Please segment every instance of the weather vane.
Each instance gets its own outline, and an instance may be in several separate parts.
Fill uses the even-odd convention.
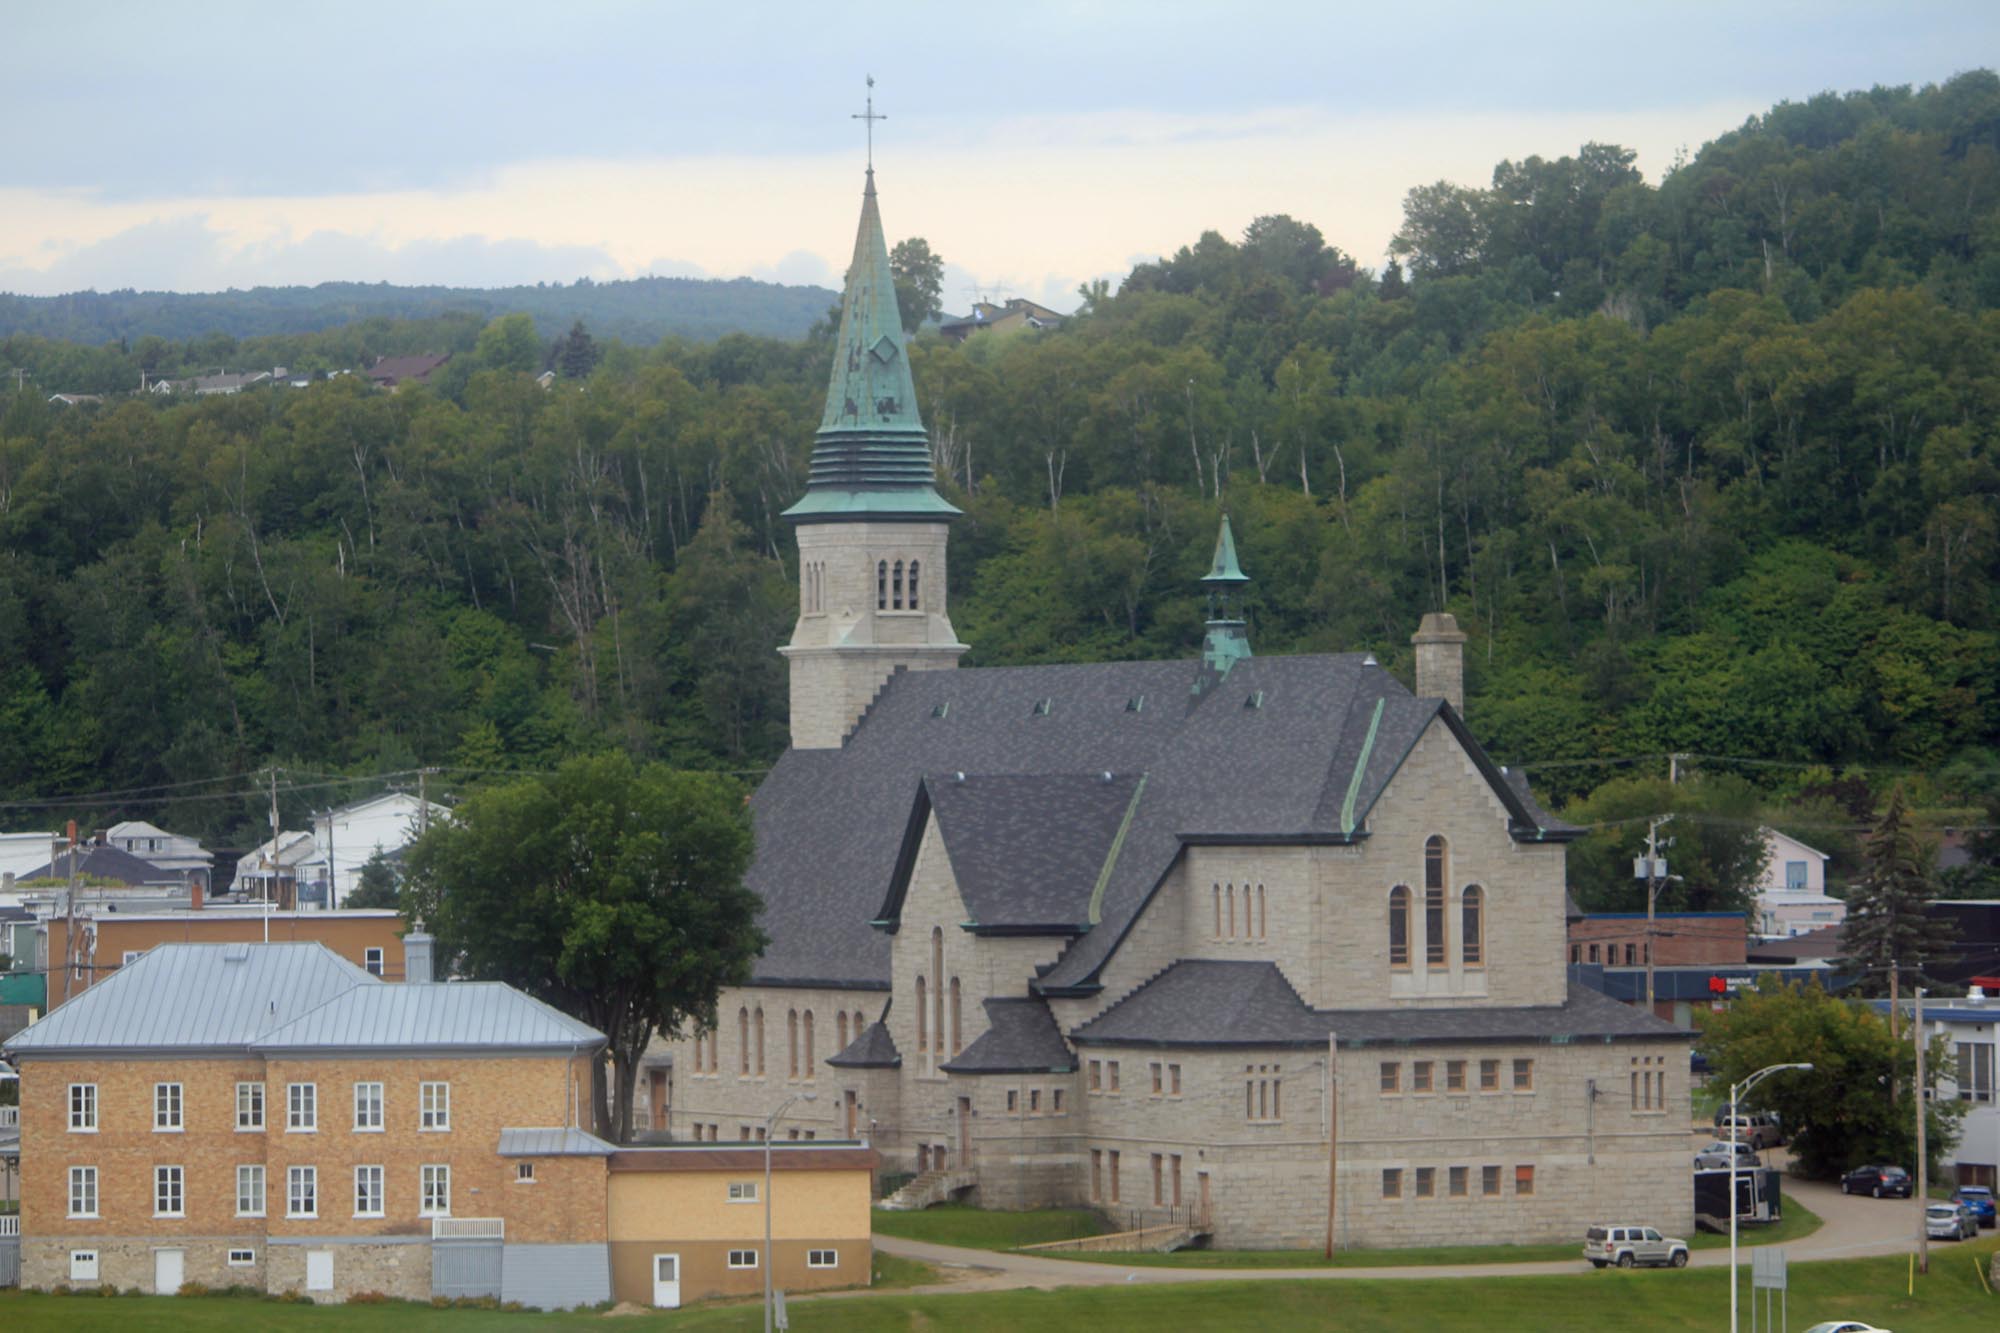
[[[873,122],[887,119],[887,116],[874,113],[872,109],[872,91],[875,81],[870,73],[866,78],[866,83],[869,90],[865,113],[852,113],[851,118],[864,120],[867,133],[868,170],[872,173],[872,134]]]

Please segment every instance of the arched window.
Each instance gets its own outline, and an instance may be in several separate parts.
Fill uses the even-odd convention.
[[[892,601],[892,609],[899,610],[903,609],[904,603],[904,562],[899,559],[893,566]]]
[[[1483,889],[1477,885],[1470,885],[1463,891],[1461,903],[1461,951],[1463,965],[1468,968],[1483,967]]]
[[[888,606],[888,589],[887,585],[888,573],[886,561],[878,561],[877,580],[878,610],[885,610]]]
[[[746,1077],[750,1072],[750,1021],[747,1007],[741,1007],[739,1011],[738,1019],[739,1031],[739,1074]]]
[[[708,1070],[711,1075],[719,1073],[719,1031],[711,1030],[708,1034],[707,1040],[708,1048]]]
[[[932,999],[933,1006],[932,1029],[935,1034],[934,1052],[942,1052],[945,1044],[945,997],[942,932],[941,928],[934,927],[931,938],[932,950],[932,975],[935,981]]]
[[[1223,926],[1222,915],[1222,888],[1219,882],[1213,885],[1214,911],[1214,935],[1217,940],[1221,939]]]
[[[1443,888],[1425,888],[1425,922],[1427,966],[1433,969],[1442,969],[1448,966],[1445,935],[1446,924],[1445,894]]]
[[[908,607],[912,610],[920,610],[919,588],[920,562],[913,559],[909,566],[908,593]]]
[[[854,1038],[858,1040],[865,1030],[866,1026],[863,1015],[859,1010],[852,1014],[852,1030]]]
[[[1256,888],[1257,900],[1257,938],[1261,940],[1268,938],[1267,931],[1266,894],[1264,885],[1258,884]]]
[[[1432,835],[1425,842],[1425,889],[1443,889],[1448,881],[1446,858],[1447,852],[1445,839],[1438,835]]]
[[[761,1078],[766,1072],[765,1049],[765,1014],[760,1004],[754,1012],[754,1054],[755,1074]]]
[[[788,1011],[788,1078],[795,1079],[799,1077],[799,1015],[797,1009]]]
[[[813,1012],[809,1008],[804,1015],[804,1064],[803,1077],[809,1080],[815,1078],[816,1064],[815,1021]]]
[[[1225,886],[1225,918],[1227,929],[1227,936],[1233,939],[1236,935],[1236,908],[1233,882]]]
[[[962,1049],[961,983],[957,977],[951,977],[949,985],[950,1015],[950,1029],[951,1037],[950,1052],[955,1057]]]
[[[916,978],[915,991],[916,1025],[917,1029],[917,1050],[922,1051],[928,1049],[928,1009],[925,977],[920,975]]]
[[[838,1011],[837,1016],[837,1039],[839,1049],[844,1050],[850,1042],[847,1011]]]
[[[1411,960],[1409,943],[1410,925],[1410,889],[1400,885],[1392,889],[1389,896],[1388,936],[1390,966],[1396,969],[1409,969]]]

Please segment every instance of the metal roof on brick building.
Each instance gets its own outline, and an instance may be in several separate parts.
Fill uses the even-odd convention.
[[[251,1046],[261,1052],[315,1049],[368,1050],[563,1049],[592,1047],[606,1040],[600,1032],[501,982],[452,982],[436,984],[378,985],[351,989],[292,1021],[263,1033]]]

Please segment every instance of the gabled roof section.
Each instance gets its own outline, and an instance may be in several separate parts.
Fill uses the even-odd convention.
[[[1120,834],[1144,785],[1141,775],[1104,772],[1090,774],[926,775],[921,798],[937,822],[967,914],[966,927],[980,932],[1076,934],[1090,927],[1093,894],[1115,860]],[[914,863],[913,848],[901,859],[882,919],[898,920]],[[913,819],[912,836],[922,839],[921,821]]]
[[[342,994],[407,989],[388,986],[319,943],[162,944],[60,1006],[8,1042],[7,1051],[29,1056],[73,1053],[243,1051],[265,1030],[291,1021]]]
[[[1318,1010],[1308,1008],[1273,962],[1186,960],[1176,963],[1070,1035],[1076,1045],[1113,1044],[1178,1047],[1324,1046],[1331,1033],[1343,1047],[1436,1043],[1685,1040],[1692,1034],[1588,987],[1574,984],[1562,1005]]]
[[[901,1065],[901,1057],[885,1024],[878,1020],[868,1025],[845,1049],[826,1060],[829,1065],[845,1068],[895,1068]]]
[[[503,1157],[594,1156],[608,1157],[617,1150],[613,1145],[576,1127],[503,1128],[500,1133],[496,1154]]]
[[[432,1051],[499,1050],[588,1050],[606,1041],[603,1034],[510,986],[496,982],[451,982],[438,984],[406,984],[357,987],[335,997],[290,1022],[270,1029],[251,1045],[263,1053],[304,1050]]]
[[[950,1074],[979,1074],[1065,1073],[1074,1071],[1076,1063],[1044,1001],[1032,998],[1001,997],[984,1000],[989,1028],[942,1068]]]

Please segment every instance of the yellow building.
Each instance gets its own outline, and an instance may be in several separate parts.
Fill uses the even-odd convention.
[[[613,1296],[616,1300],[666,1308],[706,1298],[760,1294],[764,1287],[765,1157],[763,1145],[701,1145],[618,1150],[609,1157],[607,1223]],[[774,1287],[789,1292],[867,1285],[872,1271],[871,1179],[878,1158],[871,1148],[854,1144],[772,1143],[770,1209]]]

